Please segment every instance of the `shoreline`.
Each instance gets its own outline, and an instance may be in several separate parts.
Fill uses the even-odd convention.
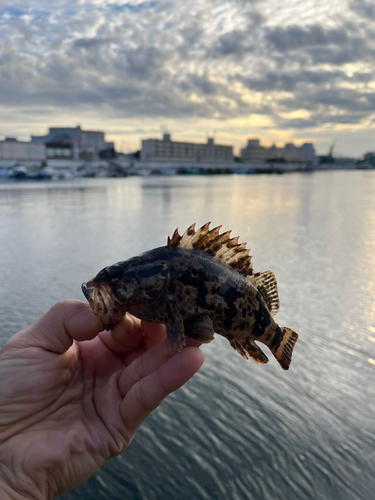
[[[236,174],[245,175],[268,174],[282,174],[296,172],[306,172],[336,170],[374,170],[371,165],[348,163],[319,164],[312,162],[254,162],[242,163],[238,162],[222,163],[165,162],[147,162],[113,159],[111,160],[84,161],[70,160],[50,160],[43,166],[34,164],[29,166],[24,162],[13,162],[13,165],[0,165],[0,181],[8,181],[15,180],[20,181],[61,180],[90,177],[115,177],[165,175],[227,175]]]

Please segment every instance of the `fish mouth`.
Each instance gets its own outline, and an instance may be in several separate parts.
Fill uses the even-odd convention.
[[[90,304],[90,306],[92,302],[94,302],[96,297],[95,288],[92,284],[92,282],[85,282],[81,284],[81,289],[86,298]]]
[[[94,313],[101,318],[104,326],[107,330],[111,329],[116,324],[113,320],[114,310],[114,303],[109,288],[104,284],[98,284],[93,280],[81,284],[81,289]]]

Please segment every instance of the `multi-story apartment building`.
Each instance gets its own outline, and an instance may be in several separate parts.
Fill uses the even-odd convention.
[[[23,141],[19,141],[15,138],[11,137],[8,137],[1,141],[0,142],[0,160],[25,161],[42,161],[46,159],[46,148],[44,143],[36,144],[29,142]]]
[[[315,149],[313,144],[311,143],[304,143],[301,147],[300,149],[303,151],[304,155],[304,160],[310,162],[311,162],[314,160],[315,156]]]
[[[113,142],[109,142],[105,141],[105,133],[100,131],[88,131],[82,130],[80,126],[74,128],[64,127],[51,127],[48,134],[44,136],[31,136],[31,143],[43,143],[48,145],[48,153],[50,158],[53,158],[66,155],[76,159],[88,159],[97,157],[101,151],[115,148]],[[70,152],[68,151],[66,145],[70,145]]]
[[[260,145],[259,139],[250,139],[248,142],[247,147],[241,150],[241,161],[245,162],[258,161],[274,161],[297,162],[312,162],[315,156],[315,150],[312,143],[304,143],[301,147],[297,147],[292,143],[285,144],[284,148],[278,148],[274,145],[270,148],[266,148]]]
[[[141,161],[148,162],[176,161],[181,162],[233,162],[233,150],[232,146],[221,145],[215,144],[213,139],[209,138],[206,144],[202,143],[178,142],[172,141],[170,134],[165,133],[162,140],[158,139],[148,139],[142,140]]]
[[[249,139],[248,142],[247,147],[241,150],[241,161],[245,162],[250,161],[265,161],[269,160],[271,155],[269,150],[260,145],[259,139]]]

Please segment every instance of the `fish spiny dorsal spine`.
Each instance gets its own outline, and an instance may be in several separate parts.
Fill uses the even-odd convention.
[[[206,222],[199,230],[195,231],[195,224],[191,225],[181,237],[177,228],[174,232],[172,238],[168,238],[167,246],[173,246],[181,248],[192,249],[204,252],[209,254],[235,269],[245,276],[251,276],[253,271],[249,249],[246,249],[246,243],[238,243],[239,237],[230,238],[230,231],[220,234],[221,225],[209,230],[210,222]]]

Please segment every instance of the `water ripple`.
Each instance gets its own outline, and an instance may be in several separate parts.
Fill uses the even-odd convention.
[[[375,391],[374,376],[375,354],[375,172],[321,172],[307,175],[158,178],[98,179],[37,187],[20,185],[0,189],[0,239],[2,243],[0,309],[2,320],[0,338],[1,344],[13,333],[37,318],[57,300],[67,297],[82,298],[79,285],[105,265],[130,257],[152,247],[165,244],[166,237],[178,226],[182,230],[193,222],[222,224],[249,242],[256,271],[272,268],[278,279],[281,303],[277,321],[296,330],[300,335],[289,372],[283,372],[265,347],[271,361],[266,367],[244,360],[219,336],[209,345],[203,347],[206,359],[201,371],[186,386],[166,400],[143,425],[129,449],[122,455],[109,461],[81,487],[60,497],[66,500],[126,499],[137,500],[274,500],[285,498],[304,500],[369,500],[375,497]]]

